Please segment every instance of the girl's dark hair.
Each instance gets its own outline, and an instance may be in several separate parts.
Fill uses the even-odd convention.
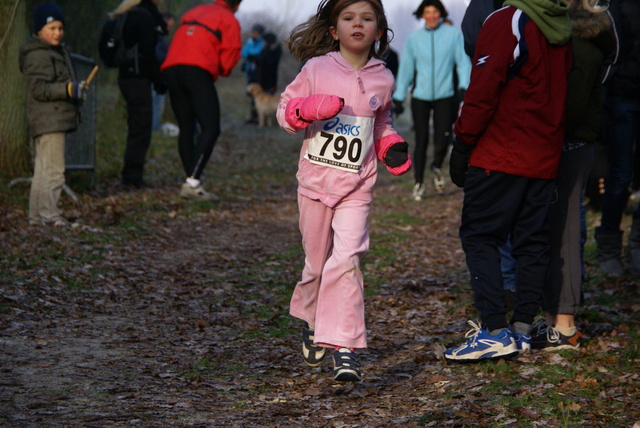
[[[371,47],[370,56],[380,59],[388,49],[393,33],[389,28],[381,0],[322,0],[315,15],[307,21],[295,27],[292,31],[289,38],[286,42],[288,48],[294,57],[301,61],[305,61],[313,57],[320,56],[332,51],[339,51],[339,42],[332,37],[329,31],[330,26],[337,26],[337,20],[342,10],[351,5],[362,1],[366,1],[371,4],[375,12],[378,29],[383,31],[380,40]]]
[[[440,12],[442,20],[448,18],[448,14],[444,6],[440,0],[423,0],[419,6],[413,14],[419,19],[421,19],[424,11],[424,8],[428,6],[435,6]]]

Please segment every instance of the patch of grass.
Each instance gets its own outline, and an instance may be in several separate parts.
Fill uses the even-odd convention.
[[[138,219],[124,217],[117,226],[120,229],[127,235],[132,238],[143,236],[147,236],[151,235],[151,231],[146,228],[143,222]]]
[[[370,260],[375,261],[376,267],[383,267],[392,265],[398,259],[398,251],[392,245],[378,245],[376,244],[371,246],[369,251],[362,260],[364,262]],[[406,241],[409,237],[404,233],[391,233],[386,235],[384,238],[390,240],[386,242],[392,241],[399,242]],[[375,243],[382,240],[378,239]]]
[[[236,410],[241,410],[246,408],[248,404],[248,402],[246,401],[239,401],[233,404],[232,408]]]
[[[623,348],[620,355],[619,364],[624,369],[634,368],[637,369],[638,367],[638,361],[640,361],[640,337],[639,330],[630,330],[627,334],[629,338],[627,345]]]
[[[406,212],[397,212],[395,213],[390,213],[376,218],[376,221],[386,226],[394,226],[399,227],[413,225],[419,225],[423,224],[423,220],[416,216]]]
[[[189,217],[199,214],[206,213],[217,207],[219,203],[212,201],[190,201],[182,205],[181,210],[182,215]]]
[[[79,291],[88,290],[92,288],[78,278],[72,278],[74,277],[70,278],[66,278],[65,282],[68,290],[73,291]]]
[[[252,330],[247,330],[243,331],[241,338],[243,340],[265,339],[266,338],[270,335],[266,332],[258,329],[254,329]]]
[[[191,379],[198,378],[206,379],[208,380],[216,378],[231,379],[238,373],[244,370],[244,366],[232,363],[226,364],[221,364],[214,362],[207,358],[204,357],[197,360],[193,363],[191,368],[183,373],[184,376]]]
[[[269,328],[269,336],[275,338],[282,338],[290,336],[293,332],[293,328],[292,325],[295,319],[287,313],[282,312],[280,316],[276,317],[273,321],[274,325]]]

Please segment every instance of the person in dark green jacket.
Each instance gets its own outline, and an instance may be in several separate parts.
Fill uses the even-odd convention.
[[[68,224],[57,204],[65,181],[65,167],[64,150],[66,133],[75,130],[79,121],[79,103],[86,97],[87,84],[76,79],[68,51],[62,43],[65,23],[63,14],[55,4],[45,3],[35,9],[33,15],[33,36],[21,47],[19,55],[19,67],[25,78],[27,89],[27,115],[30,134],[35,140],[34,174],[31,184],[29,206],[29,224],[63,226]]]
[[[543,306],[547,319],[532,331],[531,348],[547,350],[576,349],[580,346],[581,332],[576,329],[575,316],[580,307],[582,298],[582,256],[580,210],[582,202],[581,197],[594,160],[595,146],[603,103],[602,84],[604,61],[615,49],[615,40],[611,21],[603,8],[597,6],[597,0],[572,0],[569,12],[573,29],[571,39],[573,49],[574,65],[568,77],[566,109],[565,136],[556,185],[555,198],[548,211],[549,239],[549,263],[543,289]]]

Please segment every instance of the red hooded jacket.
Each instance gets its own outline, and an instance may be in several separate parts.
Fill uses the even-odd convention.
[[[199,67],[207,71],[217,80],[220,75],[227,77],[240,59],[242,46],[240,25],[233,12],[224,0],[217,0],[216,3],[197,6],[184,14],[170,44],[167,56],[161,67],[163,71],[171,66],[180,65],[189,65]]]

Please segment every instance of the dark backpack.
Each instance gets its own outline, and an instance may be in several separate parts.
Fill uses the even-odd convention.
[[[128,49],[124,46],[123,31],[128,13],[124,13],[116,18],[111,18],[106,21],[103,26],[99,41],[99,54],[102,61],[106,67],[111,68],[119,67],[127,61],[135,58],[137,54],[138,44]]]

